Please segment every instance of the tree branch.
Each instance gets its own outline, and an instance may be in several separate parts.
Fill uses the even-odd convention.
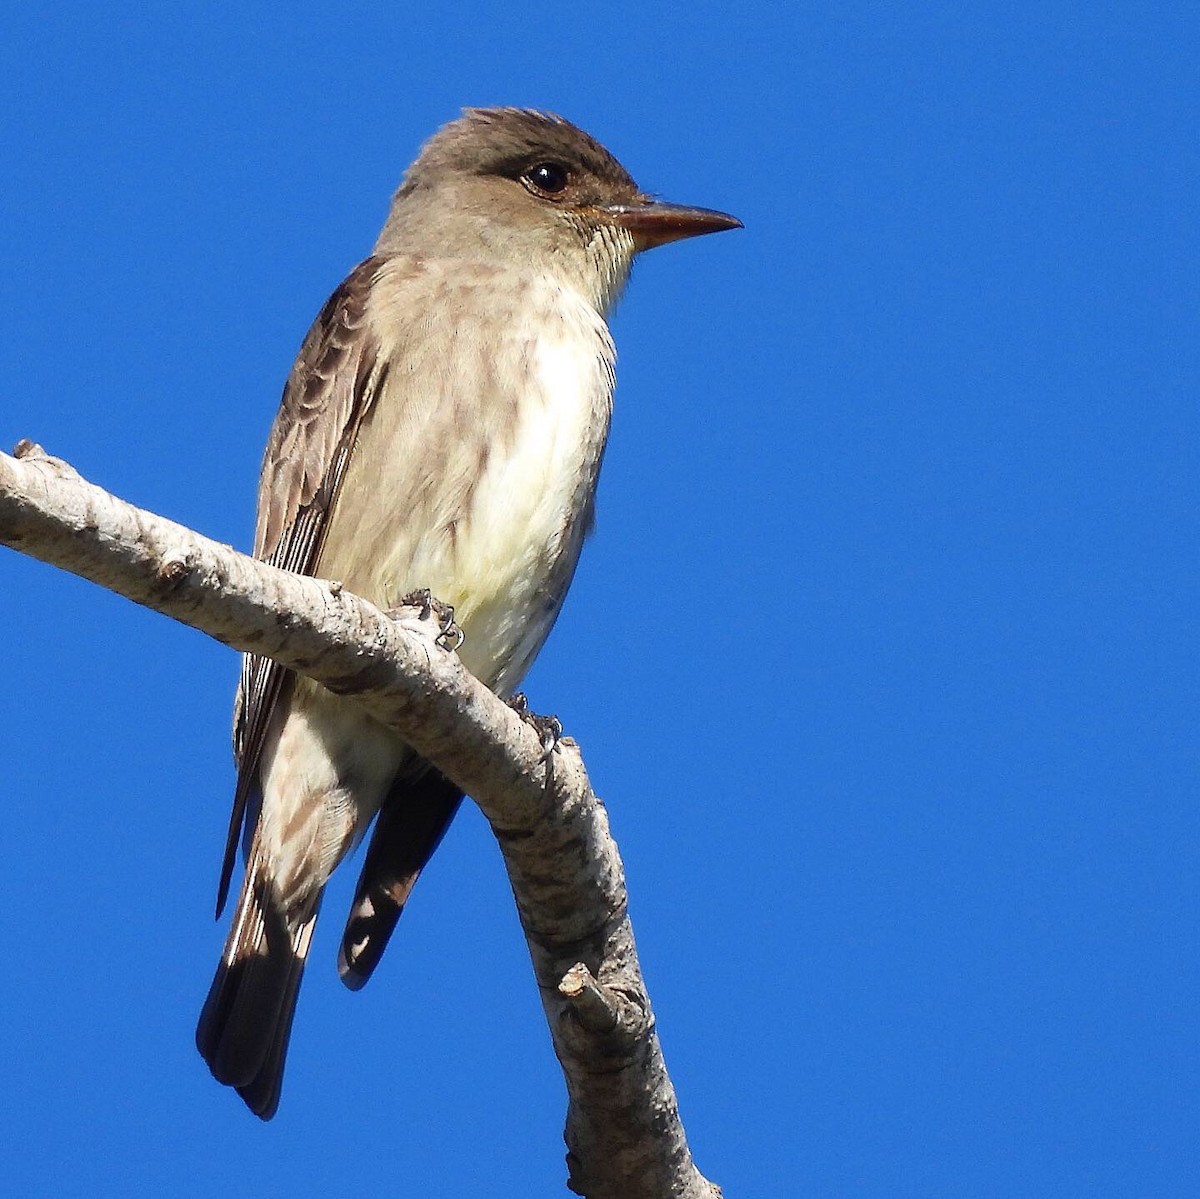
[[[283,572],[115,498],[27,441],[10,457],[0,453],[0,542],[104,586],[243,651],[264,655],[361,704],[476,800],[499,840],[569,1098],[566,1131],[569,1188],[592,1199],[715,1199],[721,1191],[702,1177],[692,1161],[661,1052],[626,909],[625,875],[603,806],[592,791],[575,742],[564,737],[548,755],[531,724],[466,672],[454,653],[437,645],[437,617],[394,619],[333,583]]]

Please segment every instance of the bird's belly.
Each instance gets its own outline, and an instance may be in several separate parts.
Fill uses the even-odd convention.
[[[598,378],[594,343],[577,346],[544,340],[534,356],[536,385],[522,404],[510,441],[491,452],[473,497],[429,561],[429,578],[419,584],[452,605],[466,638],[459,654],[469,671],[504,695],[514,689],[550,631],[570,582],[590,517],[592,497],[608,422],[608,394]],[[409,567],[410,577],[418,576],[422,554]]]

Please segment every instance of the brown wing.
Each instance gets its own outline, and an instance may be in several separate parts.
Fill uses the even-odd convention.
[[[386,363],[380,360],[379,345],[367,322],[368,299],[382,260],[369,257],[335,290],[307,334],[286,385],[268,442],[260,478],[254,556],[296,573],[312,574],[318,557],[325,528],[361,424],[386,376]],[[244,654],[234,713],[234,754],[239,770],[216,903],[218,916],[224,907],[249,799],[258,787],[258,766],[269,721],[290,674],[268,659]]]

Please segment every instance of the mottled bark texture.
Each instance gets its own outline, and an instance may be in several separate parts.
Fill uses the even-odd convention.
[[[334,583],[282,572],[148,512],[132,507],[82,479],[70,466],[24,441],[10,458],[0,453],[0,542],[92,581],[214,637],[237,650],[265,655],[355,700],[398,733],[478,803],[500,843],[530,951],[543,1005],[569,1094],[566,1128],[570,1189],[591,1199],[712,1199],[721,1192],[702,1177],[692,1162],[658,1041],[628,918],[624,872],[603,806],[592,791],[576,744],[564,737],[548,755],[537,729],[465,672],[454,653],[439,646],[437,617],[393,620]]]

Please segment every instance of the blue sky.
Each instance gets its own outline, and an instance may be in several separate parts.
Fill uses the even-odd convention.
[[[914,5],[484,6],[418,19],[397,5],[12,5],[0,17],[1,445],[31,436],[122,496],[245,548],[262,443],[298,342],[331,288],[370,248],[392,189],[423,138],[465,104],[513,103],[560,110],[609,145],[648,190],[739,214],[747,229],[648,255],[614,320],[620,383],[597,525],[565,612],[526,688],[578,738],[626,859],[639,945],[688,1132],[700,1167],[732,1196],[1191,1196],[1197,1194],[1197,544],[1197,14],[1189,4]],[[4,1088],[0,1166],[6,1189],[24,1195],[561,1194],[563,1094],[498,855],[477,812],[465,810],[421,885],[381,971],[357,996],[337,982],[333,959],[351,878],[333,884],[304,987],[280,1116],[264,1127],[211,1078],[192,1047],[193,1025],[225,933],[210,914],[233,776],[227,736],[236,657],[215,642],[6,550],[0,553],[1,735],[8,820],[0,927]]]

